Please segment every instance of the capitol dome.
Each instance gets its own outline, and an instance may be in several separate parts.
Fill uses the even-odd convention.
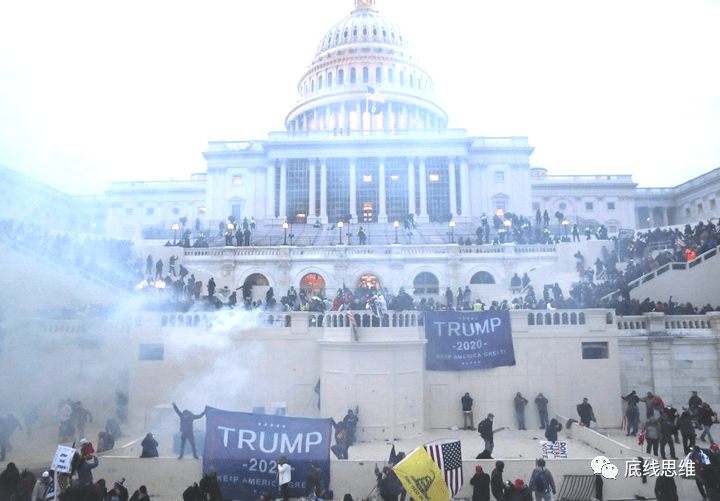
[[[354,8],[346,17],[329,29],[319,42],[314,59],[299,81],[297,87],[300,97],[285,119],[286,130],[297,132],[304,132],[324,130],[375,130],[396,131],[418,129],[443,129],[447,127],[448,115],[431,96],[435,82],[411,50],[406,34],[398,25],[380,15],[373,0],[354,0]],[[374,92],[376,99],[368,99],[369,94]]]

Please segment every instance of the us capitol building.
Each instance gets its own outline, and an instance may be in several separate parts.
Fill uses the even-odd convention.
[[[320,38],[314,58],[297,83],[299,99],[285,117],[285,131],[272,132],[262,141],[212,141],[204,153],[208,169],[185,181],[113,182],[102,197],[71,197],[2,167],[0,201],[9,213],[31,215],[56,231],[133,240],[136,252],[164,259],[179,254],[180,263],[204,283],[213,276],[219,286],[234,289],[251,280],[260,299],[271,286],[279,298],[291,286],[322,290],[331,297],[342,284],[376,283],[394,292],[403,287],[421,297],[438,297],[446,290],[471,285],[474,299],[510,298],[509,277],[527,272],[538,286],[560,282],[566,292],[578,278],[572,256],[579,249],[591,263],[609,241],[531,245],[456,245],[449,238],[473,235],[483,213],[491,217],[500,210],[532,217],[536,211],[560,212],[574,224],[608,227],[609,234],[664,225],[692,223],[720,216],[720,169],[674,187],[639,189],[628,174],[552,176],[544,169],[530,166],[533,148],[526,137],[469,137],[464,129],[448,129],[448,114],[432,96],[435,82],[413,51],[401,27],[381,16],[373,0],[354,0],[352,11]],[[217,319],[211,314],[127,310],[123,316],[107,320],[34,318],[5,328],[33,338],[38,349],[66,349],[68,359],[78,359],[77,346],[62,348],[51,341],[60,331],[80,340],[102,335],[102,340],[79,344],[91,357],[101,358],[105,350],[115,350],[112,387],[129,393],[131,425],[146,429],[175,419],[167,403],[185,398],[185,405],[223,405],[240,410],[282,410],[291,415],[342,417],[348,408],[360,406],[359,440],[414,436],[426,429],[460,426],[460,398],[467,390],[476,399],[476,418],[490,411],[503,426],[513,424],[512,398],[517,391],[533,397],[542,391],[551,400],[550,411],[575,417],[575,406],[588,396],[602,424],[621,423],[621,392],[650,390],[679,407],[695,389],[713,405],[720,405],[718,332],[720,319],[714,314],[667,318],[661,313],[622,319],[609,310],[545,311],[513,310],[511,316],[516,365],[483,371],[429,372],[422,363],[425,343],[421,312],[390,312],[375,324],[361,311],[357,341],[352,335],[345,313],[269,312],[254,320],[232,311]],[[216,238],[208,248],[165,247],[179,233],[171,227],[184,217],[188,228],[217,236],[231,216],[257,220],[250,247],[227,246]],[[645,282],[633,292],[641,298],[699,300],[689,291],[675,291],[676,285],[717,276],[719,264],[708,259],[692,269],[674,270]],[[123,304],[129,298],[96,281],[62,276],[66,290],[47,293],[48,305],[75,300],[78,291],[100,302]],[[4,240],[0,243],[8,263],[53,274],[51,267],[27,266],[30,253],[15,250]],[[366,227],[370,246],[349,245],[343,227]],[[392,224],[406,220],[411,214],[417,226],[412,240]],[[13,364],[5,363],[1,377],[16,378]],[[101,409],[105,401],[88,396],[86,406]],[[232,373],[234,388],[216,384],[222,377]],[[533,411],[528,413],[528,428],[537,427]],[[75,379],[86,381],[81,364]]]

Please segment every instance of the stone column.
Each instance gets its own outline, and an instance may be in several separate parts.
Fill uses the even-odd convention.
[[[457,215],[457,196],[456,187],[455,164],[455,159],[450,157],[448,164],[449,195],[449,203],[450,211],[455,219]]]
[[[379,206],[378,223],[387,223],[388,219],[386,211],[386,194],[385,171],[385,157],[379,157],[379,181]]]
[[[269,220],[274,220],[276,216],[275,215],[275,160],[268,161],[266,172],[266,218]]]
[[[312,113],[313,118],[312,119],[312,125],[311,130],[320,130],[320,127],[318,126],[317,117],[317,109],[314,109]]]
[[[414,162],[414,158],[409,158],[408,161],[408,213],[414,215],[416,211],[415,202],[415,179]]]
[[[314,160],[311,160],[308,165],[309,169],[309,198],[308,209],[307,222],[311,224],[315,222],[316,212],[316,168]]]
[[[349,213],[351,216],[351,222],[357,223],[356,205],[356,158],[352,157],[349,159],[350,163],[350,188]]]
[[[460,161],[460,173],[461,195],[461,210],[463,218],[468,221],[471,216],[470,203],[470,192],[469,169],[467,158],[463,157]]]
[[[287,217],[287,159],[281,159],[280,181],[279,206],[279,213],[278,217],[283,221],[285,221]]]
[[[346,130],[349,129],[349,121],[346,115],[345,105],[344,101],[341,105],[340,110],[340,114],[342,122],[342,128]],[[339,124],[337,128],[340,128]]]
[[[363,115],[361,111],[361,107],[360,102],[357,102],[356,105],[357,127],[357,131],[363,131],[364,120],[363,119]]]
[[[321,161],[320,202],[320,219],[321,223],[326,224],[328,223],[327,206],[327,159],[323,158]]]
[[[420,200],[420,214],[417,222],[429,222],[429,217],[427,211],[427,178],[425,161],[425,157],[420,157],[419,170],[419,178]]]

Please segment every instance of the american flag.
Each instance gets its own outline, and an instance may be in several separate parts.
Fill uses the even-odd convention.
[[[381,103],[385,103],[385,99],[384,96],[379,90],[369,86],[367,88],[367,100]]]
[[[356,341],[358,341],[357,332],[357,324],[356,319],[352,312],[348,311],[347,314],[350,324],[352,333],[355,340]]]
[[[455,496],[459,491],[463,484],[462,457],[460,440],[454,441],[446,441],[423,445],[427,452],[443,473],[451,498]]]
[[[682,237],[678,236],[676,239],[675,244],[678,249],[679,249],[685,246],[685,243]]]

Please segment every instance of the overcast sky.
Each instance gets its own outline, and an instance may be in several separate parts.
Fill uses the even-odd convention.
[[[3,2],[0,6],[0,163],[70,193],[100,194],[110,180],[185,179],[206,169],[202,153],[210,140],[266,139],[269,131],[283,130],[284,117],[298,97],[296,85],[326,31],[350,12],[353,0],[163,2],[159,1],[86,2]],[[672,186],[720,165],[720,0],[605,0],[601,1],[475,0],[376,0],[380,13],[405,30],[412,49],[435,78],[435,97],[450,115],[450,127],[467,129],[469,135],[526,135],[535,149],[531,164],[547,168],[550,174],[632,174],[640,186]]]

